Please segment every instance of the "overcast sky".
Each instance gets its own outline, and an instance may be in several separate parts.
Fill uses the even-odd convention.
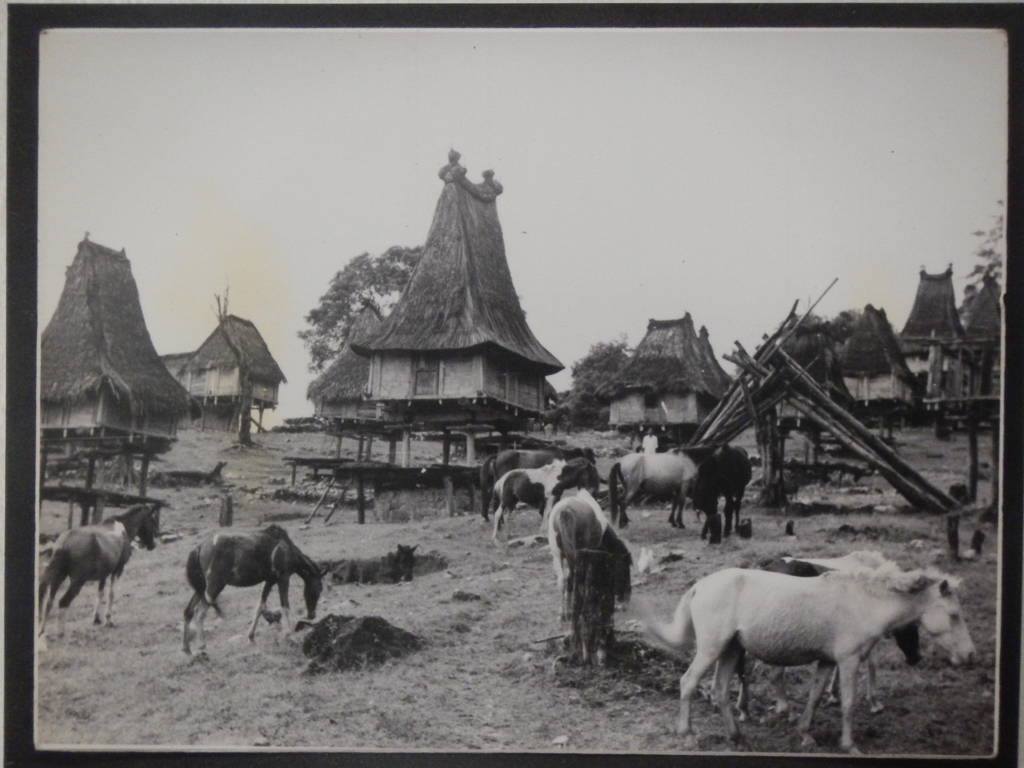
[[[535,335],[568,367],[594,343],[624,334],[635,345],[649,320],[690,314],[709,329],[716,353],[728,352],[736,338],[750,349],[781,320],[793,300],[817,296],[835,276],[840,280],[819,308],[826,315],[870,302],[886,309],[898,332],[912,304],[920,266],[937,273],[953,262],[959,297],[976,242],[970,232],[990,226],[1006,188],[1006,46],[1001,32],[865,30],[254,31],[95,31],[49,31],[42,39],[40,114],[40,320],[48,323],[81,236],[128,252],[150,334],[160,354],[196,349],[215,324],[213,295],[230,283],[231,312],[255,321],[289,379],[281,392],[281,416],[307,415],[308,354],[296,335],[333,274],[356,254],[424,242],[441,186],[437,172],[454,146],[474,181],[489,167],[506,190],[498,200],[510,269]],[[551,379],[560,390],[570,385],[567,370]]]

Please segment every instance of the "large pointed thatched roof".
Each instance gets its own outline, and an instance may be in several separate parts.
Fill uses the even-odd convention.
[[[968,337],[998,339],[1001,331],[1000,292],[998,283],[994,278],[986,277],[981,286],[973,296],[965,300],[960,310],[960,316],[965,333]]]
[[[828,321],[812,316],[806,319],[783,344],[782,349],[789,355],[826,390],[832,400],[845,405],[852,404],[853,398],[845,384],[840,361],[839,346],[836,340],[832,326]]]
[[[845,342],[840,355],[840,360],[843,373],[849,376],[875,376],[893,373],[907,381],[913,381],[913,376],[908,367],[898,341],[883,309],[877,309],[869,303],[856,323],[850,336]]]
[[[920,280],[912,310],[900,335],[904,339],[930,338],[945,339],[955,339],[963,336],[963,330],[957,310],[952,279],[952,267],[939,274],[930,274],[921,269]]]
[[[423,255],[399,300],[374,337],[352,347],[361,354],[383,351],[443,351],[466,350],[488,346],[505,350],[546,375],[561,370],[564,366],[539,342],[530,330],[517,296],[507,262],[495,200],[503,190],[490,171],[483,171],[484,182],[475,185],[466,178],[466,169],[457,163],[461,155],[453,150],[449,154],[449,163],[440,170],[439,177],[445,182],[424,247]]]
[[[41,337],[41,400],[45,402],[75,402],[97,392],[106,384],[117,398],[127,397],[133,413],[161,413],[180,414],[188,411],[190,402],[187,392],[169,373],[158,356],[147,329],[130,263],[123,250],[118,252],[85,239],[79,244],[77,253],[66,273],[65,285],[56,310]]]
[[[731,380],[718,363],[711,346],[706,328],[702,327],[698,337],[690,313],[681,318],[670,320],[649,320],[647,332],[622,371],[610,384],[607,393],[614,398],[630,390],[643,390],[649,392],[682,394],[692,392],[717,399],[723,396]]]
[[[186,368],[192,370],[203,370],[213,366],[238,367],[247,370],[253,378],[277,384],[287,380],[271,354],[263,338],[254,324],[249,320],[232,315],[227,315],[207,338],[186,364]]]
[[[357,354],[351,347],[353,342],[371,337],[378,329],[382,321],[379,312],[370,304],[363,308],[350,329],[348,340],[337,357],[324,372],[310,383],[307,389],[307,399],[314,401],[325,401],[332,402],[348,400],[360,400],[367,384],[370,364],[370,358]]]

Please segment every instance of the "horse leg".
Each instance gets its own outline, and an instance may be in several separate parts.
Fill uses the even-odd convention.
[[[718,660],[715,677],[714,686],[715,699],[725,723],[726,735],[735,743],[742,743],[742,738],[734,717],[729,696],[729,685],[742,653],[743,649],[735,641],[728,646],[723,654]]]
[[[254,642],[255,633],[258,622],[266,607],[267,599],[274,585],[274,581],[267,581],[263,586],[262,593],[253,618],[247,637],[250,642]]]
[[[281,628],[281,632],[285,637],[289,637],[288,633],[292,631],[293,627],[290,620],[289,603],[288,597],[290,576],[286,575],[277,581],[277,583],[282,612]]]
[[[187,605],[184,611],[183,644],[183,651],[187,654],[191,654],[190,645],[190,626],[195,613],[195,609],[202,599],[202,595],[198,592],[194,592]]]
[[[505,509],[504,504],[500,504],[494,514],[494,529],[492,539],[496,544],[498,542],[499,532],[503,519],[505,516]],[[506,520],[506,525],[508,524]]]
[[[199,606],[195,621],[197,633],[197,648],[201,653],[205,650],[206,644],[204,625],[206,614],[211,604],[205,598],[201,597],[199,601]],[[186,624],[186,638],[187,636],[187,622]]]
[[[683,737],[683,746],[689,748],[695,748],[697,744],[696,738],[691,728],[690,713],[690,701],[699,684],[701,678],[714,664],[716,660],[715,655],[699,650],[684,674],[680,677],[680,709],[677,724],[677,734]]]
[[[111,576],[109,585],[107,589],[107,604],[105,620],[105,626],[109,627],[113,627],[114,625],[112,621],[112,609],[114,597],[115,585],[116,581],[115,577]]]
[[[839,663],[842,727],[840,745],[843,750],[852,754],[860,754],[853,740],[852,733],[852,713],[856,692],[856,683],[857,671],[860,659],[856,654]]]
[[[102,623],[101,607],[105,596],[104,594],[106,582],[106,579],[99,579],[98,587],[93,619],[93,624],[98,625]]]
[[[739,679],[740,688],[736,706],[739,722],[744,722],[749,719],[749,688],[746,674],[745,655],[745,651],[741,645],[737,656],[736,669],[736,673]]]
[[[869,704],[869,710],[872,714],[876,714],[884,710],[884,705],[875,697],[876,689],[876,667],[872,656],[870,655],[866,658],[867,674],[867,681],[865,690],[866,698]]]
[[[815,746],[816,742],[810,734],[810,727],[817,704],[822,694],[832,668],[834,664],[818,662],[816,666],[806,707],[798,723],[797,731],[801,738],[801,747]]]
[[[42,638],[45,644],[45,628],[49,614],[52,609],[55,596],[58,589],[63,580],[62,578],[60,582],[54,580],[49,583],[45,583],[41,586],[39,602],[40,624],[38,636]]]
[[[66,614],[69,606],[85,584],[85,579],[77,578],[72,578],[71,583],[58,602],[58,637],[63,637],[66,625]]]
[[[833,670],[827,690],[827,695],[824,703],[828,706],[839,704],[839,671],[837,665]]]

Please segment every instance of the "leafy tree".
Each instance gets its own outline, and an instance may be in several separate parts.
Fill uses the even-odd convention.
[[[1003,200],[996,201],[1000,211],[994,218],[992,227],[987,230],[977,230],[971,234],[980,240],[974,254],[978,261],[968,276],[969,284],[979,288],[986,278],[994,278],[1002,284],[1002,275],[1004,240],[1004,215],[1002,211],[1004,205]]]
[[[573,425],[595,427],[607,425],[608,409],[607,384],[622,370],[629,358],[630,351],[624,334],[612,342],[600,342],[593,345],[585,356],[572,365],[572,374],[573,382],[569,400],[570,416]]]
[[[847,340],[852,334],[854,327],[862,315],[862,311],[857,309],[848,309],[842,311],[829,321],[830,331],[831,336],[837,344],[841,344]]]
[[[307,328],[297,334],[309,350],[311,357],[310,371],[319,372],[339,353],[347,338],[353,321],[365,304],[371,304],[383,314],[387,313],[400,295],[422,255],[422,246],[410,248],[394,246],[375,257],[365,252],[352,259],[332,278],[327,291],[320,299],[318,305],[306,315]]]

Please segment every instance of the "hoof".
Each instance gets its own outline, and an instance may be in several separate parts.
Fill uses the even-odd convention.
[[[737,710],[737,714],[736,717],[738,722],[746,722],[750,719],[748,713],[743,710]]]
[[[837,706],[840,704],[840,700],[836,697],[830,694],[825,701],[825,706]]]
[[[872,703],[869,709],[870,713],[875,714],[882,712],[885,708],[884,704],[878,702]]]
[[[818,746],[815,740],[810,734],[805,734],[801,736],[800,746],[807,748]]]
[[[681,734],[681,744],[682,748],[690,750],[697,749],[698,747],[698,741],[696,735],[693,733],[688,733],[684,734]]]
[[[854,743],[841,749],[848,754],[855,755],[859,755],[863,754],[857,747]]]

